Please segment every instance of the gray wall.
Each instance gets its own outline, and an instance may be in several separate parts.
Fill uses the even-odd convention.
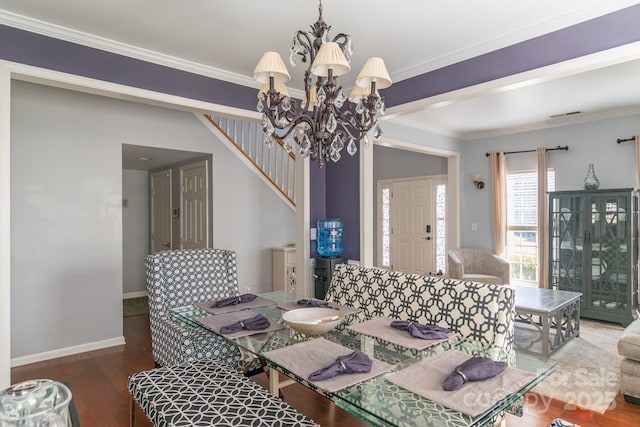
[[[122,198],[127,201],[127,206],[122,208],[123,246],[123,293],[146,292],[145,274],[143,261],[145,255],[149,254],[149,173],[145,171],[129,170],[122,170]]]
[[[492,217],[489,169],[489,160],[484,153],[490,151],[508,151],[534,149],[540,146],[551,148],[560,145],[569,145],[569,151],[549,151],[549,166],[556,171],[556,190],[571,190],[582,189],[582,182],[587,172],[588,163],[593,163],[602,189],[632,187],[636,187],[635,147],[633,142],[617,144],[615,139],[630,137],[639,133],[639,115],[631,116],[549,129],[484,139],[465,143],[462,155],[461,182],[461,242],[463,247],[493,248],[492,233]],[[536,170],[536,158],[535,153],[507,155],[508,170]],[[475,173],[482,174],[487,186],[482,190],[475,189],[470,176]],[[478,232],[471,231],[471,223],[478,223]]]
[[[210,134],[193,114],[16,81],[12,81],[11,109],[11,213],[12,217],[11,232],[11,341],[12,358],[116,339],[122,336],[122,305],[123,282],[122,143],[212,153],[213,223],[213,246],[235,250],[238,256],[240,286],[242,290],[266,291],[271,289],[271,248],[295,241],[294,212],[288,207],[230,151]]]

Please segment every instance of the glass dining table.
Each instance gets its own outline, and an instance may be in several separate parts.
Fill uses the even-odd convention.
[[[388,381],[384,374],[336,391],[327,391],[307,379],[289,370],[270,357],[272,351],[317,338],[304,335],[286,327],[278,330],[253,334],[232,339],[242,352],[251,354],[265,363],[269,370],[270,391],[277,395],[279,389],[293,382],[298,382],[334,401],[337,406],[376,426],[399,426],[452,427],[492,425],[508,412],[518,415],[522,409],[522,397],[554,371],[554,362],[541,360],[526,354],[516,354],[514,368],[535,374],[522,386],[495,401],[491,401],[488,409],[474,416],[452,409],[445,404],[424,397]],[[368,320],[360,313],[346,315],[344,322],[335,329],[322,335],[322,338],[348,348],[360,350],[371,357],[392,365],[391,373],[399,372],[421,362],[430,360],[448,351],[454,350],[471,355],[489,356],[478,343],[455,335],[443,342],[422,350],[411,349],[350,330],[346,326]],[[261,313],[273,321],[283,324],[280,305],[297,300],[297,295],[285,292],[272,292],[259,295],[274,302],[272,305],[249,309],[255,313]],[[196,328],[204,328],[216,333],[213,329],[208,328],[196,319],[212,315],[194,304],[172,309],[171,316]],[[280,373],[290,378],[285,381],[280,380]],[[496,359],[494,347],[490,357]],[[508,360],[505,353],[501,359]]]

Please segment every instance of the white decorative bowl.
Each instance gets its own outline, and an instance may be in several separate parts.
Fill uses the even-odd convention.
[[[284,312],[282,317],[285,323],[291,328],[298,332],[308,335],[318,335],[323,334],[333,329],[344,320],[344,316],[340,311],[330,308],[322,308],[312,307],[310,308],[304,308],[296,309]]]

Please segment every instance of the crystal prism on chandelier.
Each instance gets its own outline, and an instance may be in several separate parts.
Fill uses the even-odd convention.
[[[275,52],[265,52],[253,72],[253,78],[264,85],[258,94],[257,111],[263,113],[262,127],[265,143],[270,146],[276,138],[284,140],[291,135],[299,147],[299,154],[303,157],[310,157],[321,169],[329,159],[336,162],[341,158],[341,152],[346,145],[349,155],[357,153],[357,143],[363,140],[368,145],[366,134],[373,129],[374,139],[382,135],[375,116],[385,114],[385,103],[377,90],[389,87],[392,82],[382,59],[373,57],[368,59],[356,79],[355,84],[348,97],[339,85],[336,78],[349,72],[352,49],[350,36],[343,33],[338,34],[330,42],[328,33],[331,27],[324,22],[322,16],[322,4],[320,0],[318,19],[309,32],[296,31],[290,50],[289,63],[295,67],[299,60],[308,65],[304,75],[305,95],[302,101],[291,99],[284,83],[290,79],[290,75],[279,54]]]

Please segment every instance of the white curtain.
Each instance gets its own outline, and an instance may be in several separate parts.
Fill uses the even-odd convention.
[[[506,156],[504,153],[492,152],[490,154],[492,186],[493,210],[494,225],[493,229],[494,247],[494,252],[500,256],[503,256],[506,248],[507,230],[507,216],[506,193]]]
[[[547,165],[548,155],[545,148],[541,147],[536,149],[537,161],[538,205],[538,213],[537,217],[538,227],[538,269],[539,277],[538,286],[541,288],[548,288],[549,264],[549,228],[548,199],[547,195],[548,187],[548,182]]]

